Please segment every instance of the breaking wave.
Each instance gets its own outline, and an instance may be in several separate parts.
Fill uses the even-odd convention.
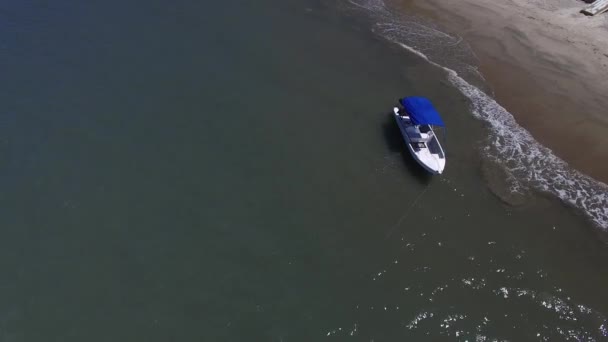
[[[373,31],[383,37],[401,46],[445,71],[451,84],[470,100],[472,113],[477,118],[486,122],[491,133],[484,151],[486,156],[503,167],[512,183],[511,192],[522,192],[529,189],[551,193],[569,205],[582,210],[589,219],[604,230],[608,230],[608,186],[589,177],[569,167],[568,164],[553,154],[551,150],[537,142],[527,130],[517,124],[513,116],[490,96],[484,86],[483,77],[474,66],[476,58],[470,47],[459,37],[446,33],[431,23],[424,22],[419,18],[396,13],[390,10],[382,0],[350,0],[349,3],[355,8],[366,11],[374,21]]]

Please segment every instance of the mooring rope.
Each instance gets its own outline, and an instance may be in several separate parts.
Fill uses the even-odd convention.
[[[400,218],[396,224],[392,226],[390,230],[387,233],[385,239],[388,239],[401,224],[408,216],[411,211],[411,210],[418,202],[427,191],[430,186],[430,184],[429,184],[425,186],[425,187],[417,196],[414,200],[410,205],[406,211]]]

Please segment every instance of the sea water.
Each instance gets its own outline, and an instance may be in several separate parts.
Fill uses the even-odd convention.
[[[603,223],[583,208],[585,201],[559,195],[562,188],[543,187],[534,164],[551,157],[522,130],[510,135],[488,117],[512,120],[484,91],[483,75],[477,74],[466,46],[453,59],[398,37],[440,35],[447,47],[466,45],[430,23],[419,22],[378,2],[288,1],[245,2],[141,1],[90,3],[64,0],[46,4],[34,1],[7,2],[2,5],[3,42],[0,57],[3,73],[0,120],[1,161],[0,240],[2,283],[0,294],[0,337],[7,341],[146,341],[189,340],[215,341],[420,340],[507,340],[606,339],[607,312],[605,265],[608,251],[598,236]],[[431,98],[447,122],[447,167],[442,177],[428,177],[409,156],[390,112],[398,97],[419,94]],[[587,192],[592,181],[556,162],[551,168]],[[504,152],[522,141],[534,153]]]

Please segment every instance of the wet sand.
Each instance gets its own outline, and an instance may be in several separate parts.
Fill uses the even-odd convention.
[[[445,0],[408,0],[401,3],[409,11],[434,19],[442,25],[459,34],[471,45],[477,56],[479,68],[492,90],[497,101],[511,112],[519,124],[531,132],[536,139],[576,169],[604,183],[608,183],[608,125],[608,73],[608,16],[586,17],[578,12],[586,5],[577,0],[529,1],[514,0],[503,3],[484,0],[468,0],[456,2]]]

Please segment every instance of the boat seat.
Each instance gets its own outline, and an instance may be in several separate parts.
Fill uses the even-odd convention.
[[[417,150],[419,150],[426,147],[425,143],[419,142],[411,142],[412,147]]]
[[[420,143],[418,142],[423,143],[427,142],[431,139],[432,135],[425,133],[421,133],[419,129],[415,126],[411,126],[406,128],[406,132],[411,142]]]
[[[410,138],[412,142],[424,142],[424,143],[428,142],[431,138],[430,134],[422,133],[416,137],[412,137]]]
[[[420,127],[419,125],[419,130],[423,133],[427,133],[432,129],[427,125],[421,125]]]

